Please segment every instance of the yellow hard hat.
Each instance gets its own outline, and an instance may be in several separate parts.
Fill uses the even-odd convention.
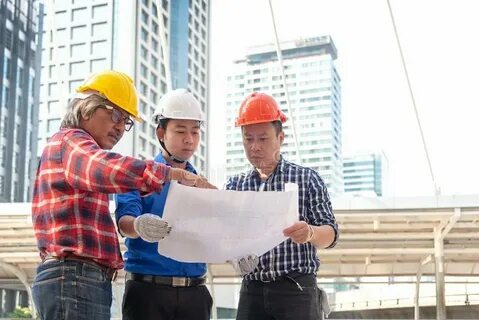
[[[134,119],[142,123],[143,121],[139,114],[138,103],[138,95],[132,79],[126,74],[121,72],[110,70],[95,73],[89,76],[76,90],[76,92],[84,92],[90,90],[96,91],[105,98],[113,103],[133,116]]]

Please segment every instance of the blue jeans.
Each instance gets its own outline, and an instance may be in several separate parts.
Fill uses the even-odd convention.
[[[97,266],[88,263],[76,261],[63,261],[51,260],[39,265],[37,269],[37,273],[32,286],[33,299],[38,313],[39,319],[46,320],[110,320],[110,310],[112,299],[112,293],[111,280],[107,279],[104,271]]]

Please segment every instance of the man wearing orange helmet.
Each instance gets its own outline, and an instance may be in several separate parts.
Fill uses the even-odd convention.
[[[287,119],[274,99],[267,94],[254,92],[245,98],[241,105],[236,123],[241,128],[245,153],[253,168],[247,172],[231,177],[226,184],[226,189],[241,191],[284,191],[285,183],[296,183],[299,189],[299,221],[282,231],[288,239],[259,258],[257,263],[247,263],[253,261],[255,257],[247,257],[238,265],[243,277],[237,316],[237,319],[319,319],[321,315],[321,294],[316,282],[316,275],[320,262],[315,248],[329,248],[334,246],[338,238],[338,227],[332,209],[326,186],[318,173],[311,169],[290,162],[284,159],[280,151],[285,136],[281,126]]]
[[[133,125],[132,118],[141,121],[138,111],[137,93],[132,80],[124,73],[109,70],[91,75],[78,89],[71,101],[59,131],[52,136],[43,151],[39,164],[35,181],[32,205],[33,226],[41,259],[32,287],[33,297],[40,319],[101,319],[109,320],[112,297],[111,280],[123,264],[115,226],[110,215],[108,194],[138,190],[144,194],[161,190],[167,181],[176,180],[188,185],[204,186],[202,180],[194,174],[178,168],[173,168],[151,161],[143,161],[130,157],[126,157],[109,151]]]

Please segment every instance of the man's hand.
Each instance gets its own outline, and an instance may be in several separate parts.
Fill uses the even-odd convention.
[[[254,270],[257,266],[259,262],[259,260],[258,256],[252,254],[240,258],[238,259],[234,259],[230,261],[228,261],[239,275],[243,276],[254,271]]]
[[[160,217],[153,214],[147,213],[139,216],[134,220],[134,229],[139,236],[144,240],[152,243],[157,242],[163,239],[170,233],[171,229],[167,222]]]
[[[284,237],[285,236],[291,238],[292,241],[296,243],[301,244],[306,243],[314,239],[314,231],[313,227],[309,225],[304,221],[300,221],[295,223],[291,226],[283,230]]]
[[[177,180],[181,184],[188,186],[192,186],[200,188],[211,189],[217,189],[217,187],[208,182],[206,178],[200,176],[179,168],[170,168],[170,180]]]

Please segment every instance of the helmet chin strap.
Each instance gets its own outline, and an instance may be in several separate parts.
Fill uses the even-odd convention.
[[[181,164],[183,164],[187,161],[176,157],[170,153],[163,142],[164,141],[160,141],[161,147],[162,145],[163,150],[165,150],[171,160],[176,163]]]

